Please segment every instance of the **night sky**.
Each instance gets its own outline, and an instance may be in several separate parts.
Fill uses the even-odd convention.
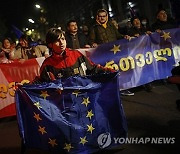
[[[11,24],[15,25],[20,28],[24,26],[28,23],[28,18],[36,19],[37,18],[40,16],[40,12],[36,7],[35,9],[35,4],[40,4],[46,11],[46,12],[45,16],[49,19],[51,23],[59,22],[63,22],[66,16],[72,13],[77,12],[78,8],[85,6],[88,4],[89,0],[42,0],[2,0],[0,6],[0,15],[1,23],[2,21],[6,23],[6,25],[11,25]]]
[[[97,1],[101,2],[101,0],[2,0],[0,6],[0,40],[4,35],[8,36],[11,35],[12,31],[12,25],[15,26],[22,31],[23,29],[27,27],[31,29],[33,28],[36,29],[46,23],[41,23],[41,17],[45,17],[47,22],[46,26],[49,27],[53,27],[51,26],[57,25],[62,27],[66,25],[67,20],[69,20],[69,17],[74,17],[75,15],[78,19],[81,12],[82,14],[82,9],[90,4],[93,4],[93,2]],[[40,10],[35,7],[35,4],[38,4],[46,11],[42,13],[41,14]],[[28,22],[29,17],[35,21],[35,23],[33,24]]]
[[[0,11],[0,17],[3,23],[4,22],[8,27],[11,24],[13,24],[17,26],[21,26],[23,23],[23,19],[24,21],[28,13],[30,4],[29,5],[30,1],[26,0],[10,0],[12,1],[3,0],[2,2],[1,0]]]
[[[37,1],[33,0],[12,0],[6,1],[8,0],[3,0],[2,2],[1,0],[0,11],[0,17],[1,19],[7,26],[12,24],[17,26],[18,27],[22,27],[26,25],[28,21],[28,18],[33,18],[33,19],[38,17],[40,13],[40,11],[36,8],[35,7],[35,3],[36,5],[38,1],[47,11],[50,11],[46,9],[50,9],[53,8],[52,5],[54,6],[56,2],[56,0],[47,0],[43,1],[41,0]]]

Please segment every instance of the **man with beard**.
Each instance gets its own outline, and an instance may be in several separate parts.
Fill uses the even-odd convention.
[[[97,11],[96,22],[96,23],[91,30],[89,36],[90,45],[93,47],[97,47],[100,44],[111,42],[120,39],[124,38],[129,39],[130,37],[126,35],[125,36],[119,33],[117,29],[112,23],[113,22],[108,21],[108,13],[105,9],[101,9]]]

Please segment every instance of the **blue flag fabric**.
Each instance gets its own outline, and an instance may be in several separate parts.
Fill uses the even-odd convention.
[[[14,25],[12,25],[12,29],[18,39],[20,39],[20,38],[24,33]]]
[[[108,74],[105,74],[93,76],[83,77],[78,76],[69,78],[64,80],[58,80],[48,83],[20,86],[16,92],[16,102],[17,116],[20,134],[27,148],[39,148],[44,150],[48,150],[53,153],[90,153],[95,152],[101,149],[113,147],[119,145],[112,140],[117,137],[121,137],[125,138],[127,135],[127,130],[126,121],[122,105],[120,100],[117,73],[112,73]]]
[[[127,89],[145,84],[151,82],[155,80],[164,79],[171,75],[171,71],[175,64],[176,66],[180,60],[180,27],[175,29],[169,29],[165,30],[160,33],[153,33],[150,35],[143,35],[137,38],[134,38],[130,40],[123,39],[108,43],[98,46],[95,50],[90,56],[90,58],[94,63],[120,71],[120,77],[119,75],[120,85],[120,89]]]

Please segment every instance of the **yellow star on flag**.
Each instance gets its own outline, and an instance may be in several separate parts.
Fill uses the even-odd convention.
[[[163,35],[160,37],[163,37],[165,41],[170,38],[171,38],[170,33],[171,32],[167,32],[167,33],[163,31]]]
[[[69,152],[73,147],[72,148],[71,144],[69,144],[65,143],[65,145],[64,149],[65,149]]]
[[[80,141],[79,144],[83,144],[83,145],[89,141],[86,140],[86,136],[83,138],[80,137]]]
[[[39,102],[35,102],[34,104],[38,109],[43,108],[41,107]]]
[[[34,116],[33,116],[37,121],[37,122],[41,120],[42,120],[39,115],[40,114],[36,114],[34,111]]]
[[[87,107],[90,102],[89,100],[89,96],[88,98],[83,98],[83,102],[80,104],[83,104]]]
[[[54,147],[54,146],[59,144],[56,143],[56,139],[53,139],[49,138],[49,142],[47,143],[51,144],[52,147]]]
[[[118,51],[122,51],[120,49],[120,45],[114,45],[112,49],[109,51],[113,51],[115,55]]]
[[[44,133],[48,133],[45,131],[45,127],[42,127],[40,125],[38,131],[42,133],[43,136]]]
[[[92,113],[92,109],[90,112],[89,110],[86,117],[91,119],[92,115],[93,116],[95,115]]]
[[[71,94],[73,94],[77,97],[80,93],[79,91],[75,91]]]
[[[42,96],[45,100],[47,96],[48,97],[49,96],[47,92],[48,91],[41,91],[41,95],[39,96]]]
[[[92,131],[95,129],[92,125],[91,123],[91,125],[87,125],[88,129],[87,131],[91,133],[92,135]]]

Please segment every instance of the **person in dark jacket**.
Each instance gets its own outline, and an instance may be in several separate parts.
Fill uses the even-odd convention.
[[[170,18],[168,18],[168,16],[165,10],[163,9],[159,9],[161,10],[158,10],[156,17],[157,18],[155,23],[152,24],[152,30],[157,32],[161,32],[161,30],[176,28],[177,26],[177,25],[174,19]]]
[[[152,31],[151,28],[151,27],[149,23],[149,19],[146,17],[142,17],[141,19],[141,23],[143,27],[147,30]]]
[[[79,75],[83,76],[107,72],[114,72],[114,70],[102,67],[103,66],[97,65],[95,64],[77,50],[72,50],[68,48],[66,48],[66,40],[63,31],[59,29],[55,28],[51,28],[48,32],[46,36],[46,42],[48,46],[52,51],[52,55],[44,60],[44,61],[40,69],[40,81],[47,82],[57,79],[62,78],[67,78],[71,76]]]
[[[96,23],[93,26],[90,31],[89,38],[90,45],[93,47],[97,47],[100,44],[107,43],[118,40],[123,38],[130,39],[130,37],[126,35],[125,36],[119,33],[117,29],[112,23],[111,21],[108,21],[108,14],[106,10],[105,9],[101,9],[97,11]]]
[[[141,20],[137,17],[133,17],[131,20],[132,26],[129,30],[128,33],[129,36],[134,37],[138,37],[145,34],[151,34],[150,28],[149,30],[146,26],[145,28],[140,21]],[[152,90],[152,86],[149,82],[148,84],[143,85],[146,91],[150,92]]]
[[[74,20],[70,20],[67,24],[67,32],[65,34],[66,41],[67,43],[67,47],[73,49],[85,48],[89,48],[90,46],[89,44],[88,46],[88,41],[85,35],[82,33],[78,31],[78,26],[76,21]]]
[[[129,36],[135,37],[139,37],[141,35],[147,34],[151,34],[151,31],[147,28],[144,27],[141,23],[139,18],[137,17],[135,17],[131,19],[132,27],[127,31],[129,32],[127,32]]]

